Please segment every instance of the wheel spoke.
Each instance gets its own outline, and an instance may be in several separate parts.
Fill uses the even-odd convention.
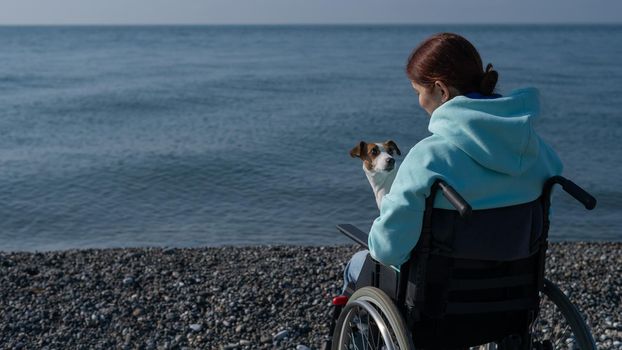
[[[374,349],[373,342],[373,336],[374,336],[372,320],[370,320],[369,315],[369,313],[365,314],[367,315],[367,344],[369,345],[369,349]]]
[[[382,318],[376,309],[368,303],[363,301],[357,301],[347,309],[341,312],[348,312],[344,321],[344,327],[342,331],[341,341],[347,349],[377,349],[385,344],[387,349],[395,349],[392,343],[387,327]]]
[[[574,338],[574,337],[567,338],[569,337],[567,337],[570,326],[567,324],[564,328],[564,330],[560,332],[559,331],[557,326],[556,329],[557,333],[559,336],[559,338],[555,341],[554,346],[554,348],[557,348],[559,342],[560,342],[567,339]]]
[[[537,348],[550,349],[571,349],[592,350],[596,349],[594,341],[589,329],[583,317],[562,291],[550,281],[545,280],[545,287],[541,293],[540,297],[539,312],[531,327],[531,332],[534,346]]]
[[[404,323],[402,317],[390,298],[379,289],[371,287],[365,287],[355,292],[340,313],[338,324],[335,329],[333,344],[337,344],[337,349],[351,349],[389,350],[400,349],[404,350],[414,348],[410,334]]]

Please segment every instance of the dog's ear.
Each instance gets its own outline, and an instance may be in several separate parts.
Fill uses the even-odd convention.
[[[360,141],[360,142],[357,146],[350,150],[350,156],[354,158],[357,157],[361,158],[361,152],[365,149],[366,145],[367,144],[363,141]]]
[[[385,147],[390,148],[391,148],[398,154],[396,155],[401,155],[401,152],[398,147],[396,143],[392,140],[387,140],[385,143]]]

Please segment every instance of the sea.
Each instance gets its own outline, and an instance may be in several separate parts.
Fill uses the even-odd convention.
[[[350,158],[348,151],[361,140],[394,140],[405,153],[428,134],[428,115],[421,108],[405,74],[405,63],[414,46],[430,35],[445,31],[461,33],[477,46],[485,64],[491,62],[499,73],[498,92],[503,94],[528,85],[540,89],[543,110],[535,128],[557,151],[565,166],[564,175],[598,198],[596,210],[588,211],[562,191],[555,191],[551,239],[555,241],[622,241],[622,25],[559,25],[280,25],[272,26],[0,26],[0,251],[42,251],[80,248],[245,246],[252,245],[332,245],[350,242],[336,231],[335,224],[352,223],[367,231],[379,213],[359,160]]]

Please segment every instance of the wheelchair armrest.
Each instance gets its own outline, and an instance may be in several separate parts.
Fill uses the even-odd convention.
[[[368,249],[368,234],[359,229],[353,225],[349,224],[337,224],[337,229],[342,233],[360,245],[367,249]]]

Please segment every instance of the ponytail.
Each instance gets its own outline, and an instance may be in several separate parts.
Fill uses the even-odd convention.
[[[479,92],[484,95],[491,95],[495,88],[496,84],[498,80],[498,71],[494,70],[492,64],[488,63],[484,72],[483,73],[481,81],[479,85]]]

